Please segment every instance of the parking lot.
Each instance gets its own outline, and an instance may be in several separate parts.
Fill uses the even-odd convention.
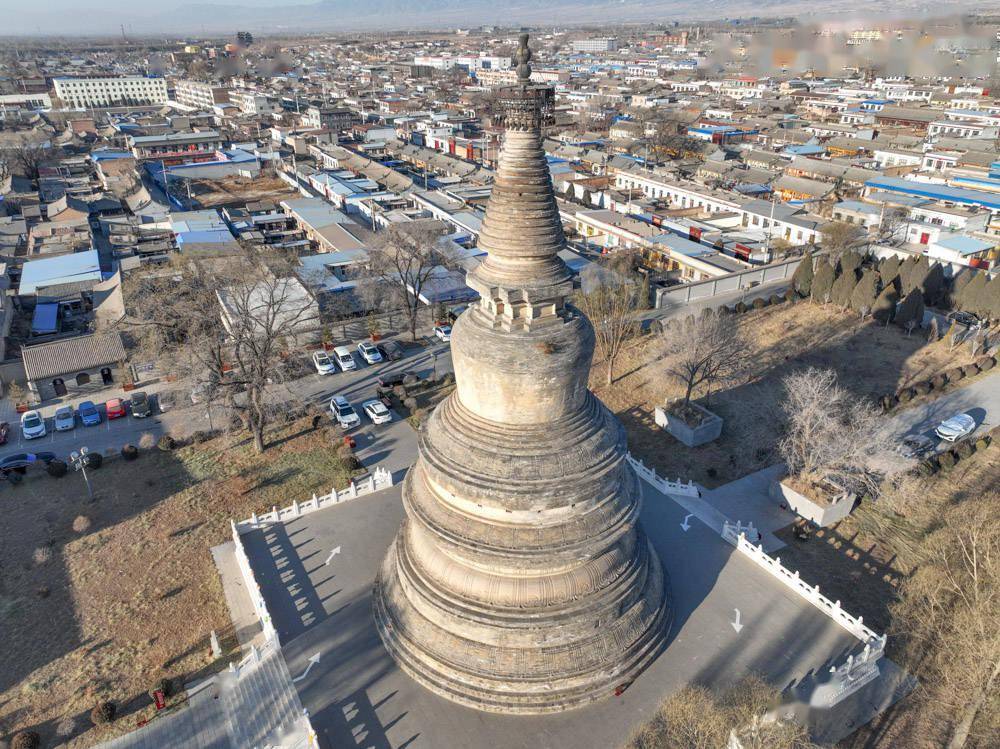
[[[47,451],[55,453],[60,459],[64,459],[73,451],[85,446],[92,451],[118,450],[126,444],[137,444],[143,434],[149,433],[158,438],[165,431],[161,415],[155,412],[145,418],[134,418],[129,411],[126,416],[110,420],[106,418],[105,403],[95,403],[101,415],[101,423],[93,426],[84,426],[77,413],[74,428],[66,431],[55,431],[53,414],[55,407],[46,408],[43,412],[46,426],[46,436],[26,440],[21,431],[18,415],[8,422],[10,426],[7,443],[0,447],[0,460],[11,453]]]

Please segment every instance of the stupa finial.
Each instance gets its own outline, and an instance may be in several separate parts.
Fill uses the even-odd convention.
[[[530,61],[532,57],[532,53],[530,47],[528,46],[529,34],[523,32],[519,37],[519,45],[512,58],[512,62],[516,67],[516,71],[518,78],[518,82],[522,85],[529,85],[531,74],[531,70]]]

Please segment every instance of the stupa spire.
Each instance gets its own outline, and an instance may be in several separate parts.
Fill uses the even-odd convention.
[[[551,109],[551,89],[530,85],[530,52],[525,34],[514,57],[519,82],[500,94],[506,131],[497,178],[484,220],[481,243],[489,255],[469,278],[482,297],[456,320],[451,338],[457,390],[436,408],[420,434],[418,460],[405,478],[402,495],[407,517],[380,570],[372,600],[376,624],[387,650],[416,681],[447,698],[483,710],[520,713],[556,712],[611,695],[616,686],[629,681],[657,655],[664,641],[669,608],[663,570],[638,521],[641,487],[626,459],[624,432],[615,418],[586,388],[595,340],[592,324],[567,301],[572,289],[571,274],[557,254],[565,244],[541,140],[541,129]]]

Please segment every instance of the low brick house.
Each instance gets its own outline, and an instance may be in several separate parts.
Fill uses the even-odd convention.
[[[28,388],[34,400],[41,401],[67,397],[71,398],[84,396],[124,382],[126,354],[120,333],[115,332],[81,336],[23,348],[22,352]]]

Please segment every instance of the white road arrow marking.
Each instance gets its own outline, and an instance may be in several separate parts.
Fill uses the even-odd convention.
[[[305,679],[312,667],[320,662],[320,653],[318,652],[312,656],[308,660],[308,664],[304,672],[298,677],[291,680],[296,683]]]
[[[335,555],[339,554],[341,550],[340,546],[333,549],[325,562],[325,565],[329,565]]]
[[[740,621],[741,615],[739,609],[734,609],[735,613],[735,621],[730,624],[738,634],[744,626]]]
[[[691,527],[688,522],[691,517],[693,517],[693,513],[685,516],[684,521],[680,525],[680,526],[684,532],[687,532]]]

